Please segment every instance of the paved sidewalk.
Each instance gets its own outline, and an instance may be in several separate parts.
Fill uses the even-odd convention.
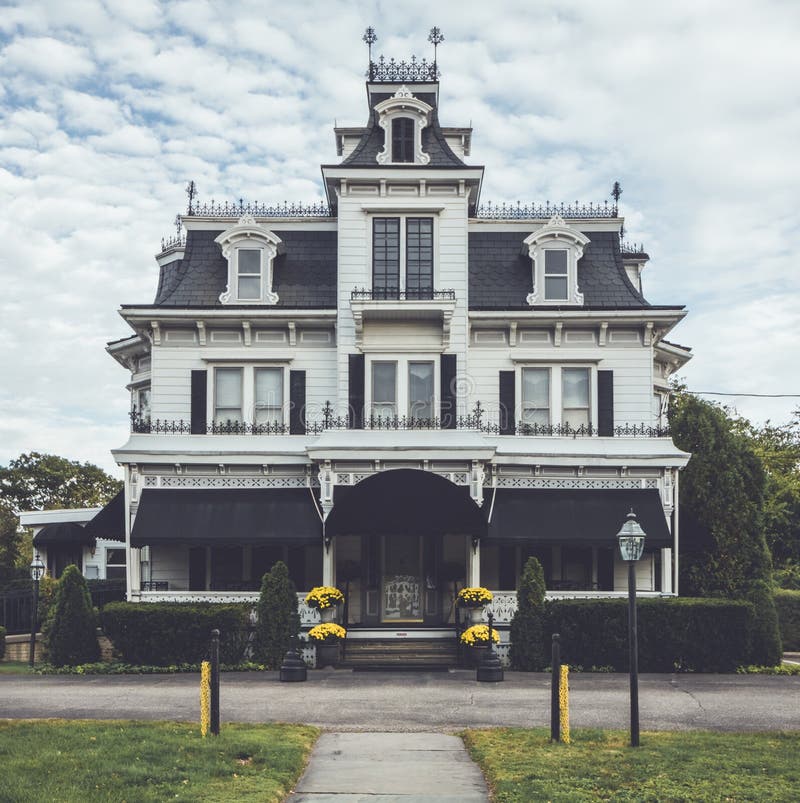
[[[481,772],[468,755],[459,737],[437,733],[335,733],[323,733],[315,747],[308,767],[288,803],[388,803],[392,801],[400,803],[489,803],[488,790]]]

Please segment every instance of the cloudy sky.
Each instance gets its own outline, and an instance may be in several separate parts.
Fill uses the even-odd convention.
[[[645,293],[654,304],[687,304],[691,314],[670,336],[697,353],[682,375],[691,389],[746,394],[799,394],[800,278],[792,252],[800,246],[798,214],[800,119],[800,4],[792,0],[688,0],[659,4],[630,0],[539,0],[363,2],[312,0],[300,3],[121,0],[0,0],[0,338],[0,465],[24,451],[39,450],[97,463],[117,474],[108,450],[127,439],[126,373],[104,352],[104,343],[129,333],[117,310],[120,304],[153,301],[160,239],[174,232],[174,215],[185,208],[184,185],[194,178],[202,200],[316,201],[322,197],[318,164],[336,160],[332,125],[365,123],[363,28],[372,24],[380,37],[375,50],[395,57],[431,56],[426,33],[437,24],[447,37],[440,50],[442,120],[445,125],[474,125],[472,163],[486,165],[485,201],[599,201],[619,179],[629,240],[643,242],[652,259],[645,273]],[[754,421],[787,421],[800,398],[762,399],[741,396],[723,399]]]

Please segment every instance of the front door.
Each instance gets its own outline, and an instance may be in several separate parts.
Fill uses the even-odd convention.
[[[421,536],[397,535],[385,535],[382,539],[382,563],[381,618],[384,623],[423,622],[425,589],[422,564],[423,560]]]

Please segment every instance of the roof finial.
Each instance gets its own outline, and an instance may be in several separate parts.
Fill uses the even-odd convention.
[[[366,29],[362,39],[368,45],[369,63],[369,74],[370,80],[374,80],[374,71],[371,53],[372,44],[378,39],[377,35],[373,27],[369,25]]]
[[[193,203],[195,196],[196,198],[197,190],[194,180],[190,180],[187,185],[186,190],[185,190],[189,200],[188,207],[188,215],[193,215]]]
[[[437,49],[439,44],[444,41],[444,36],[438,27],[433,27],[430,31],[428,39],[434,46],[434,67],[433,71],[434,75],[434,79],[438,78],[437,61]]]

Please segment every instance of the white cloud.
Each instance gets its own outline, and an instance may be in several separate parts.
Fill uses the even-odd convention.
[[[367,53],[360,36],[368,23],[378,28],[375,55],[432,57],[426,31],[438,24],[447,37],[440,49],[442,123],[474,126],[472,163],[487,166],[483,200],[597,201],[607,197],[613,180],[621,179],[628,237],[643,243],[653,258],[644,275],[646,293],[654,303],[687,304],[691,315],[669,336],[696,349],[684,375],[697,390],[799,392],[787,367],[800,348],[800,321],[793,308],[800,284],[790,251],[800,235],[795,209],[800,167],[795,151],[800,140],[800,51],[793,40],[800,25],[800,7],[795,3],[709,0],[657,5],[618,0],[593,5],[579,0],[504,0],[491,4],[410,0],[402,4],[326,0],[264,6],[259,0],[114,3],[108,0],[20,0],[5,5],[0,20],[5,46],[0,53],[0,241],[4,296],[0,301],[0,372],[11,379],[0,393],[0,464],[32,447],[111,466],[109,450],[126,438],[126,374],[103,350],[104,343],[128,333],[116,310],[120,303],[152,301],[158,274],[152,255],[186,201],[183,189],[188,178],[197,180],[202,200],[312,201],[323,196],[318,163],[335,161],[332,123],[362,125],[366,120],[363,81]],[[747,416],[785,420],[799,400],[740,399],[736,403]]]

